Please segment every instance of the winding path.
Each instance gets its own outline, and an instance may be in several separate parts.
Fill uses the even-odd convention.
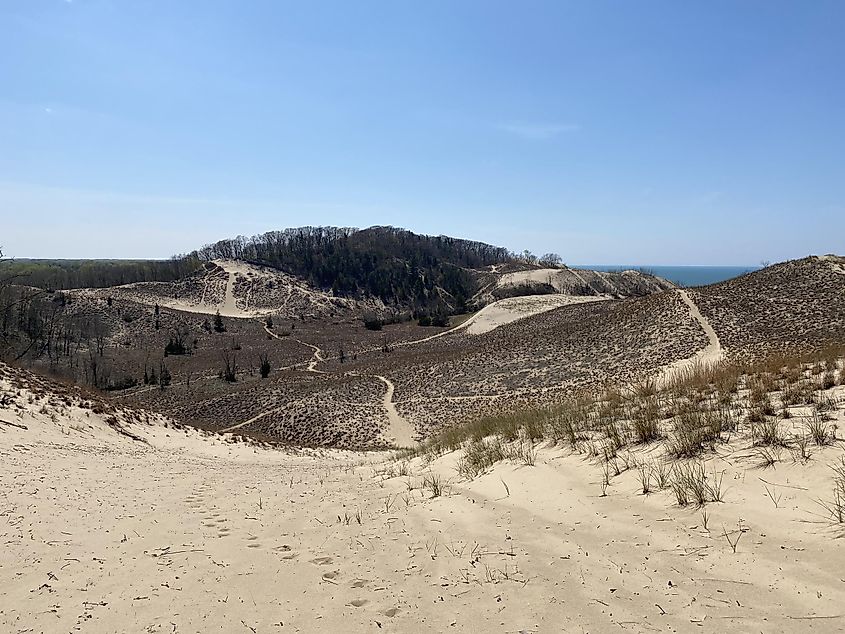
[[[389,426],[386,434],[389,440],[392,440],[397,447],[411,447],[415,445],[413,438],[413,429],[410,423],[397,412],[393,398],[395,387],[393,383],[385,377],[380,375],[371,375],[375,378],[384,383],[387,388],[383,400],[383,404],[388,416]]]
[[[710,323],[701,313],[698,307],[690,297],[685,289],[677,289],[678,294],[686,305],[692,318],[697,322],[707,335],[708,343],[704,348],[688,358],[673,362],[664,367],[659,373],[657,379],[658,386],[662,387],[669,383],[676,376],[698,365],[715,365],[724,359],[725,353],[717,334]]]
[[[412,425],[398,413],[393,398],[396,386],[386,377],[379,375],[360,375],[352,371],[350,374],[357,376],[369,376],[379,380],[387,387],[382,403],[388,418],[388,428],[384,434],[388,440],[392,441],[398,447],[412,447],[415,443],[413,439],[414,430]],[[312,358],[308,363],[306,371],[321,374],[330,374],[316,368],[317,364],[326,360],[322,354],[322,349],[315,345],[296,339],[297,342],[314,350]],[[226,432],[235,430],[250,424],[282,408],[276,408],[263,412],[248,420],[220,431]],[[282,339],[275,333],[263,322],[264,331],[273,338]]]

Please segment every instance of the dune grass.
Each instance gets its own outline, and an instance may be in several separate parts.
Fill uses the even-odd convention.
[[[701,505],[722,500],[721,475],[706,472],[703,461],[720,446],[740,434],[748,443],[761,469],[780,461],[785,448],[796,462],[804,462],[812,458],[811,445],[824,446],[837,442],[836,427],[828,422],[832,411],[842,406],[824,391],[843,384],[842,347],[792,355],[783,354],[751,362],[688,367],[661,387],[648,380],[632,386],[578,394],[558,404],[474,420],[447,429],[417,447],[399,453],[400,460],[419,455],[430,461],[450,451],[460,451],[456,468],[461,477],[471,481],[505,460],[524,467],[535,465],[537,444],[563,447],[596,462],[602,470],[601,492],[606,495],[612,479],[628,469],[636,469],[642,493],[671,488],[678,505]],[[629,448],[659,442],[650,464],[639,463]],[[845,484],[835,490],[831,508],[836,509],[839,499],[845,509]],[[794,416],[789,408],[798,408],[796,423],[786,424]]]

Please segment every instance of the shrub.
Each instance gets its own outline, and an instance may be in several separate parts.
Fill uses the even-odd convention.
[[[262,352],[259,356],[259,371],[262,378],[266,378],[269,376],[271,369],[271,364],[268,355]]]
[[[833,370],[827,370],[822,376],[820,382],[820,388],[825,391],[834,387],[836,383],[835,375]]]
[[[219,309],[215,314],[213,321],[213,328],[216,333],[221,333],[226,331],[226,327],[224,322],[220,314]]]
[[[125,374],[123,377],[109,382],[105,389],[109,391],[123,390],[138,386],[138,380],[133,377]]]
[[[374,315],[366,315],[362,320],[364,325],[367,330],[376,331],[381,331],[384,324],[383,320],[378,317]]]
[[[172,335],[165,347],[164,352],[165,356],[172,355],[183,355],[187,353],[187,347],[184,342],[179,339],[174,339]]]
[[[159,378],[159,385],[162,390],[166,387],[170,385],[171,381],[171,374],[169,370],[166,365],[162,362],[160,365]]]
[[[431,319],[431,325],[438,327],[447,327],[449,324],[449,317],[444,313],[439,313],[434,315]]]

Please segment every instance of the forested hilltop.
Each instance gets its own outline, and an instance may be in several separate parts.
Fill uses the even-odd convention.
[[[332,290],[338,296],[374,296],[389,304],[398,304],[430,309],[442,304],[447,310],[460,311],[477,289],[478,279],[470,270],[501,263],[513,262],[517,259],[509,250],[480,242],[441,236],[428,236],[393,227],[373,227],[361,230],[350,228],[324,227],[304,227],[270,232],[248,238],[240,236],[205,246],[190,255],[200,260],[235,259],[276,268],[300,277],[316,287]]]

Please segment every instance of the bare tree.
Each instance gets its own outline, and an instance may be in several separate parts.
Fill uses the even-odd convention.
[[[556,268],[562,265],[562,260],[561,256],[555,253],[546,253],[539,258],[538,263],[542,266],[552,268]]]
[[[262,378],[266,378],[269,376],[271,369],[271,364],[269,360],[269,356],[265,353],[259,353],[259,371]]]
[[[224,365],[223,369],[221,371],[222,378],[229,382],[235,382],[237,379],[237,365],[236,354],[230,352],[226,350],[221,351],[221,355]]]

